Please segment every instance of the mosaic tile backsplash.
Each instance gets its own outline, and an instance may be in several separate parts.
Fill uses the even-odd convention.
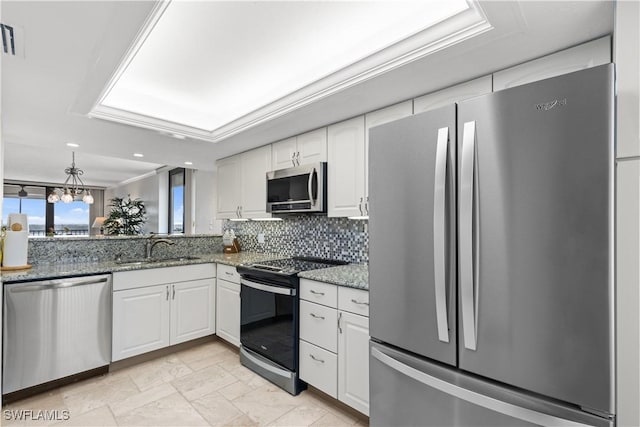
[[[251,221],[243,222],[225,221],[223,226],[224,230],[233,229],[240,242],[241,250],[259,252],[276,253],[288,256],[308,256],[347,261],[351,263],[368,263],[368,220],[352,220],[345,218],[331,218],[324,216],[301,215],[288,217],[280,221]],[[258,243],[258,236],[261,232],[265,238],[265,243]]]
[[[58,237],[29,239],[28,259],[30,264],[65,263],[77,263],[111,261],[119,257],[123,259],[145,258],[147,237],[128,236],[122,237],[62,238]],[[200,255],[218,252],[222,252],[222,236],[202,235],[200,236],[161,236],[175,242],[175,245],[157,244],[153,250],[153,257],[158,258]]]

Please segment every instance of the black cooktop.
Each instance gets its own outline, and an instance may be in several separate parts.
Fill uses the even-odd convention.
[[[302,271],[313,270],[348,264],[343,261],[330,260],[321,258],[305,257],[293,257],[291,258],[257,262],[248,265],[245,267],[252,269],[280,274],[294,275]]]

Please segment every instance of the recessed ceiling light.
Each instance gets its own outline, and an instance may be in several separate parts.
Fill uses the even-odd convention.
[[[193,165],[193,163],[189,161],[185,161],[184,164],[187,165]]]
[[[140,158],[144,157],[144,155],[140,153],[134,153],[133,155],[134,157],[138,157]]]
[[[70,147],[76,148],[80,146],[79,145],[75,143],[66,143],[67,146]]]

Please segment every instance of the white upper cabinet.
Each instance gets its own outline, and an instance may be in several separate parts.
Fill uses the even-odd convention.
[[[266,173],[272,169],[272,157],[271,144],[217,161],[217,219],[246,218],[262,218],[272,216],[266,212]]]
[[[366,173],[365,162],[365,119],[363,115],[355,118],[329,126],[327,135],[328,159],[327,171],[328,177],[328,195],[327,208],[329,217],[359,216],[364,214],[363,210],[365,194],[365,177]]]
[[[292,137],[272,144],[272,162],[273,170],[277,170],[295,166],[295,155],[297,151],[297,144],[296,137]]]
[[[272,160],[273,170],[281,169],[318,162],[323,162],[327,161],[327,128],[325,127],[277,142],[272,144]]]
[[[365,191],[364,198],[365,196],[363,211],[364,209],[364,214],[368,216],[368,175],[369,139],[369,130],[373,127],[409,116],[413,114],[413,100],[408,100],[385,108],[368,113],[365,116]]]
[[[240,216],[243,218],[260,218],[272,216],[266,212],[266,173],[271,170],[272,157],[271,146],[267,145],[259,148],[242,153],[242,167]]]
[[[467,99],[482,95],[487,94],[492,92],[492,75],[488,75],[434,92],[414,99],[414,114],[416,114],[434,109]]]
[[[297,164],[300,165],[327,161],[327,127],[319,129],[297,136],[297,155],[296,153]]]
[[[222,219],[237,218],[238,214],[238,209],[241,203],[241,179],[242,175],[241,164],[242,159],[240,154],[223,159],[217,161],[217,219]]]
[[[494,73],[493,90],[496,91],[580,70],[611,62],[611,37],[607,36],[569,49],[568,49],[531,61]]]

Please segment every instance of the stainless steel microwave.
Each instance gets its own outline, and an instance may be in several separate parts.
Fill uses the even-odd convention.
[[[326,213],[326,172],[327,162],[320,162],[311,164],[277,170],[267,173],[267,212],[274,214],[301,213]]]

